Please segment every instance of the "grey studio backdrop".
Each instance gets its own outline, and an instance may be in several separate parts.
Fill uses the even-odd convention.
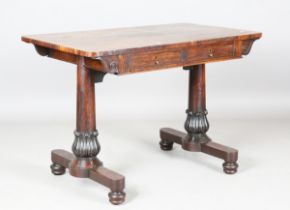
[[[245,142],[243,147],[257,151],[265,140],[279,151],[278,145],[283,145],[289,136],[290,112],[290,85],[289,56],[290,48],[289,35],[290,5],[288,0],[256,0],[230,1],[226,0],[214,1],[205,0],[201,1],[184,0],[172,1],[155,0],[137,1],[108,1],[56,1],[11,0],[2,2],[0,9],[0,62],[1,66],[0,85],[0,144],[6,150],[0,154],[1,160],[8,160],[11,153],[10,149],[14,146],[22,158],[29,154],[17,147],[17,143],[33,141],[33,145],[26,150],[39,157],[39,166],[47,178],[51,179],[49,171],[45,171],[49,161],[49,150],[57,146],[68,149],[73,141],[73,131],[75,127],[76,84],[76,69],[74,65],[39,56],[31,45],[21,42],[21,35],[72,31],[169,23],[187,22],[260,31],[264,34],[261,39],[255,42],[249,55],[242,59],[206,64],[208,117],[211,123],[210,134],[220,133],[226,143],[238,149],[242,147],[240,141]],[[100,134],[100,143],[104,145],[100,154],[105,163],[118,169],[118,163],[126,164],[119,158],[110,159],[107,153],[114,152],[115,142],[124,152],[127,146],[118,140],[121,129],[129,143],[136,144],[143,135],[148,135],[152,147],[158,149],[158,127],[163,126],[173,126],[181,130],[186,117],[185,112],[187,104],[188,73],[180,68],[123,76],[107,75],[102,83],[96,85],[96,104],[97,124]],[[12,202],[11,197],[17,191],[15,186],[7,193],[8,185],[1,181],[0,194],[6,201],[2,202],[3,209],[18,209],[17,204]],[[263,203],[263,210],[277,205],[276,198],[283,196],[278,193],[267,205]],[[134,205],[134,199],[138,203],[138,197],[142,197],[140,188],[136,199],[129,190],[129,207]],[[267,195],[258,198],[259,193],[251,195],[260,200],[253,205],[259,206],[263,200],[272,197]],[[29,200],[23,203],[24,209],[38,209]],[[287,209],[287,199],[280,202],[280,209]],[[252,160],[260,158],[264,155],[255,155],[253,151],[249,156]],[[15,167],[20,167],[19,157],[13,159]],[[206,173],[222,175],[217,171],[209,172],[210,168],[205,168]],[[134,180],[133,175],[129,176],[130,180],[129,185],[132,189]],[[289,169],[282,168],[281,174],[289,175]],[[105,196],[96,201],[104,200],[102,204],[108,209]],[[72,190],[83,187],[73,182],[66,185],[76,185]],[[26,181],[36,179],[31,172]],[[284,160],[289,160],[289,155],[283,153]],[[34,163],[33,159],[27,159],[26,163]],[[231,142],[238,135],[240,140]],[[130,174],[128,167],[123,173]],[[222,209],[222,204],[214,207]],[[43,196],[39,202],[45,202]],[[180,200],[185,196],[180,193]],[[210,203],[205,208],[211,209]],[[290,185],[288,180],[283,184]],[[6,180],[11,176],[7,173]],[[163,156],[161,152],[156,157]],[[34,169],[37,175],[41,173]],[[52,192],[55,186],[49,188]],[[16,193],[16,198],[22,197]],[[17,170],[12,167],[10,171]],[[277,192],[282,192],[277,188]]]

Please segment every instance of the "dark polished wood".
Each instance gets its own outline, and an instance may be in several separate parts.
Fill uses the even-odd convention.
[[[228,174],[233,174],[237,172],[238,164],[236,163],[238,159],[238,150],[234,149],[230,147],[226,146],[210,141],[208,141],[208,142],[200,144],[200,152],[206,153],[207,154],[224,160],[223,167],[224,172]],[[160,134],[161,142],[166,142],[166,143],[171,145],[171,149],[172,149],[173,142],[174,143],[181,145],[183,144],[183,140],[187,135],[187,134],[174,129],[168,128],[163,128],[161,129],[160,130]]]
[[[188,110],[189,110],[195,113],[196,112],[202,112],[206,110],[206,94],[205,87],[206,89],[205,78],[205,66],[206,65],[202,64],[201,65],[197,65],[189,67],[185,67],[184,69],[186,69],[190,70],[189,73],[189,94],[188,99],[189,97],[188,104]]]
[[[100,162],[96,158],[100,150],[100,146],[97,139],[98,135],[98,131],[96,130],[95,109],[95,77],[94,72],[84,66],[84,57],[79,57],[77,63],[77,116],[76,125],[75,138],[74,142],[72,146],[72,150],[76,158],[70,162],[70,174],[77,177],[88,177],[89,170],[100,165]]]
[[[222,27],[207,26],[185,23],[178,24],[171,24],[151,26],[117,29],[110,29],[90,31],[50,34],[22,36],[22,40],[35,45],[37,52],[41,55],[72,63],[77,63],[78,56],[84,56],[85,65],[91,69],[116,74],[124,74],[141,72],[175,67],[190,66],[198,64],[240,58],[250,51],[252,43],[261,37],[261,33],[257,32],[226,28]]]
[[[77,64],[77,116],[75,138],[72,148],[73,154],[63,150],[56,150],[52,151],[52,161],[51,170],[53,174],[58,175],[64,174],[66,168],[68,168],[71,175],[76,177],[85,178],[89,178],[111,189],[109,196],[110,203],[118,205],[125,201],[125,194],[124,190],[125,184],[125,180],[124,176],[118,174],[102,166],[102,162],[96,157],[100,151],[100,145],[98,141],[98,132],[96,128],[95,109],[95,82],[101,82],[105,74],[100,72],[93,71],[85,66],[84,57],[78,57]]]
[[[95,79],[94,72],[87,68],[86,68],[83,57],[79,57],[77,63],[77,121],[76,123],[77,131],[81,132],[94,131],[96,130],[95,107]]]
[[[200,151],[201,149],[200,144],[210,141],[209,137],[206,134],[209,128],[209,123],[207,119],[206,101],[205,78],[205,64],[196,65],[194,66],[186,67],[183,69],[189,70],[189,88],[188,105],[188,109],[186,110],[187,116],[184,127],[187,133],[183,140],[182,148],[189,151]]]
[[[85,167],[79,168],[79,173],[84,175],[80,177],[86,177],[103,185],[109,188],[112,191],[108,195],[111,203],[117,205],[123,203],[125,199],[125,195],[124,191],[125,185],[125,177],[121,175],[102,166],[102,165],[96,158],[95,160],[97,163],[92,167],[87,168]],[[74,162],[77,157],[71,153],[64,150],[53,150],[51,153],[51,159],[53,163],[51,166],[52,173],[56,175],[61,175],[65,173],[65,169],[67,168],[71,171],[72,164],[70,163]],[[85,157],[83,160],[86,161]]]
[[[205,64],[201,64],[193,66],[185,67],[183,68],[189,71],[189,88],[188,105],[188,109],[186,110],[187,116],[184,127],[187,132],[187,134],[168,128],[164,128],[160,130],[160,138],[161,136],[160,146],[162,150],[172,150],[174,142],[181,145],[183,149],[188,151],[195,152],[202,152],[225,160],[223,167],[225,173],[229,174],[233,174],[237,172],[238,165],[237,163],[238,155],[238,151],[234,149],[212,142],[210,138],[206,134],[209,128],[209,123],[207,118],[206,101],[206,85],[205,68]]]
[[[209,128],[206,106],[206,92],[205,63],[241,58],[249,53],[254,41],[260,38],[262,34],[257,32],[219,27],[182,23],[128,28],[52,34],[22,36],[22,41],[33,44],[38,54],[58,60],[67,62],[77,65],[77,116],[76,129],[74,133],[75,137],[72,147],[73,153],[62,150],[53,150],[51,156],[52,161],[51,170],[54,175],[63,175],[67,169],[73,176],[91,179],[111,189],[109,199],[112,204],[119,204],[125,201],[125,177],[102,166],[102,162],[97,157],[100,151],[100,145],[98,141],[98,131],[96,127],[95,104],[95,83],[102,82],[104,77],[107,73],[119,75],[151,71],[177,67],[182,67],[189,72],[189,87],[188,106],[186,112],[187,116],[184,126],[186,133],[168,128],[160,129],[160,146],[162,150],[171,150],[174,143],[180,144],[182,148],[188,151],[202,152],[224,160],[223,168],[225,173],[232,174],[237,171],[238,150],[213,142],[206,134]]]

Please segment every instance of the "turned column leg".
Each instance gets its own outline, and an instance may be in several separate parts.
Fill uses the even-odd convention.
[[[202,152],[225,160],[223,166],[224,172],[228,174],[232,174],[237,171],[238,165],[236,162],[238,158],[238,151],[232,148],[212,142],[206,133],[209,129],[209,123],[207,118],[206,101],[206,93],[205,70],[205,64],[197,65],[183,68],[186,70],[189,70],[189,88],[188,105],[188,109],[186,110],[187,116],[184,126],[187,133],[185,134],[182,132],[173,129],[167,128],[162,128],[160,131],[160,138],[161,136],[160,146],[162,150],[171,150],[174,143],[180,144],[184,150],[196,152]]]
[[[187,131],[187,135],[182,139],[182,148],[188,151],[201,151],[201,145],[210,141],[209,137],[206,134],[209,128],[209,123],[207,119],[206,101],[205,82],[205,64],[200,65],[192,66],[185,69],[189,70],[189,88],[188,105],[188,109],[186,110],[187,116],[184,126],[185,130]],[[160,143],[161,149],[168,150],[172,149],[173,142],[163,139]]]
[[[189,88],[188,105],[188,109],[186,110],[187,116],[184,126],[185,130],[187,131],[187,135],[185,137],[182,142],[182,148],[189,151],[201,151],[201,144],[206,143],[210,141],[206,134],[209,128],[209,123],[207,119],[206,101],[205,80],[205,63],[200,65],[192,66],[188,68],[189,72]]]
[[[74,142],[72,146],[72,150],[76,158],[70,163],[69,170],[71,175],[78,177],[89,177],[89,170],[97,166],[101,165],[101,163],[96,157],[100,150],[100,146],[97,139],[98,135],[98,131],[96,130],[95,109],[95,105],[94,72],[84,66],[84,58],[80,57],[78,62],[77,69],[77,106],[76,127],[76,131],[74,132],[75,138]]]
[[[111,190],[109,197],[112,204],[121,204],[125,199],[124,186],[125,188],[125,178],[121,175],[103,167],[101,161],[96,157],[100,151],[100,145],[98,141],[98,132],[96,128],[95,107],[95,82],[101,82],[104,74],[89,69],[85,67],[84,58],[79,56],[77,64],[77,104],[76,129],[74,133],[75,137],[72,147],[73,154],[70,153],[63,150],[56,150],[52,151],[52,160],[53,164],[51,166],[52,173],[56,175],[64,174],[65,168],[68,168],[71,175],[76,177],[89,178],[102,184],[110,188]]]

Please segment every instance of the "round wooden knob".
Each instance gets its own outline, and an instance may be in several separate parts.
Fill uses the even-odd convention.
[[[214,54],[212,49],[209,49],[208,54],[209,57],[214,57]]]

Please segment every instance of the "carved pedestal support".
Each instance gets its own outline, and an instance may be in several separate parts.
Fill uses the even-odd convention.
[[[160,138],[161,136],[160,146],[162,150],[171,150],[173,147],[173,143],[180,144],[184,150],[195,152],[202,152],[225,160],[223,166],[224,172],[228,174],[233,174],[237,172],[238,164],[236,163],[238,158],[238,151],[232,148],[228,147],[212,142],[210,138],[206,134],[209,128],[209,123],[207,117],[206,102],[205,79],[205,65],[203,64],[184,68],[189,70],[189,99],[188,108],[186,112],[187,116],[184,127],[187,133],[180,132],[176,130],[168,128],[162,128],[160,131]]]
[[[96,157],[100,151],[100,145],[98,141],[98,131],[96,130],[95,109],[95,95],[94,86],[95,82],[101,82],[104,76],[104,73],[93,71],[85,67],[84,57],[78,57],[77,78],[77,119],[75,137],[72,147],[73,154],[63,150],[53,150],[51,158],[53,163],[51,166],[52,173],[56,175],[61,175],[65,173],[65,169],[68,168],[71,175],[76,177],[85,178],[89,178],[110,188],[109,199],[112,204],[120,204],[124,202],[125,198],[124,187],[125,189],[125,177],[102,166],[102,162]]]

